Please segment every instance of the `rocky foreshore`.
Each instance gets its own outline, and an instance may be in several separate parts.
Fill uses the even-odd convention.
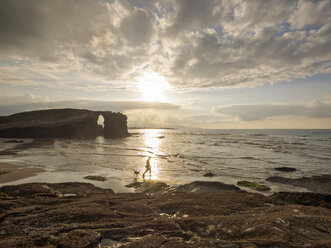
[[[259,194],[242,191],[238,187],[215,182],[195,182],[181,187],[177,190],[159,182],[149,182],[138,186],[145,192],[159,192],[154,195],[147,193],[114,193],[109,189],[98,188],[88,183],[62,183],[58,184],[38,183],[1,187],[0,214],[0,247],[161,247],[306,247],[331,247],[331,202],[330,195],[313,193],[276,193],[269,197]],[[202,191],[197,190],[201,186]]]
[[[325,174],[327,175],[321,175],[309,177],[293,178],[288,178],[277,176],[268,177],[266,180],[267,182],[284,184],[298,187],[305,188],[310,191],[318,193],[331,193],[331,175]]]

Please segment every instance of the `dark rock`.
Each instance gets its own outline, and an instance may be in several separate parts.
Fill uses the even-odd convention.
[[[132,187],[136,189],[137,192],[148,193],[157,193],[163,191],[169,187],[170,186],[163,182],[149,181],[140,182],[136,181],[125,186],[125,187],[132,188]]]
[[[157,136],[156,138],[162,139],[166,137],[164,136]]]
[[[111,138],[124,137],[128,136],[127,125],[127,117],[120,113],[114,113],[110,111],[94,111],[74,109],[53,109],[49,110],[45,110],[26,112],[0,117],[0,137],[10,138],[14,137],[15,138],[92,138],[101,135]],[[97,121],[100,114],[104,117],[104,129],[97,124]]]
[[[135,182],[125,185],[125,187],[129,188],[133,188],[131,187],[136,188],[137,188],[142,185],[142,182],[135,181]]]
[[[2,175],[10,173],[10,171],[0,171],[0,175]]]
[[[138,193],[122,194],[103,193],[68,199],[40,197],[0,201],[0,247],[97,247],[101,242],[101,246],[138,248],[153,247],[175,248],[220,247],[234,248],[239,247],[279,247],[283,248],[296,247],[330,247],[331,209],[315,206],[280,204],[274,200],[257,193],[231,192],[203,193],[167,193],[156,196]]]
[[[274,170],[286,172],[291,172],[296,171],[296,168],[288,167],[277,167],[273,169],[276,169]]]
[[[289,204],[297,204],[311,206],[319,206],[331,209],[331,195],[307,192],[278,192],[269,197],[274,200],[283,202]]]
[[[97,247],[100,242],[101,238],[101,237],[100,233],[90,230],[81,230],[77,229],[67,233],[59,242],[58,247],[87,247]]]
[[[143,183],[142,188],[144,193],[155,193],[165,189],[169,187],[170,186],[163,182],[157,182],[150,181]]]
[[[0,200],[10,200],[14,198],[10,196],[9,196],[3,192],[0,192]]]
[[[97,115],[103,115],[105,120],[104,123],[104,136],[110,138],[114,138],[125,137],[129,135],[128,131],[127,130],[127,116],[121,113],[105,112],[97,112]]]
[[[22,140],[8,140],[6,141],[2,142],[4,143],[24,143],[24,141]]]
[[[270,188],[266,186],[255,182],[245,181],[239,181],[238,180],[237,185],[250,188],[251,189],[259,191],[266,191],[270,190]]]
[[[269,177],[265,180],[267,181],[277,183],[286,184],[294,186],[302,187],[307,189],[310,191],[317,193],[323,193],[330,194],[331,192],[331,175],[321,175],[319,176],[305,177],[293,179],[276,176]]]
[[[203,175],[203,176],[207,177],[211,177],[215,176],[215,174],[211,172],[208,172]]]
[[[98,181],[105,181],[108,179],[102,176],[98,176],[88,175],[90,176],[85,176],[84,179]]]
[[[74,182],[70,182],[66,183],[53,183],[55,184],[47,183],[30,183],[18,185],[12,185],[4,186],[0,187],[0,191],[10,196],[15,197],[28,197],[37,196],[43,194],[51,194],[55,193],[70,194],[75,194],[78,196],[83,196],[92,194],[105,193],[113,193],[112,189],[103,189],[96,187],[92,184],[88,183]]]
[[[220,182],[214,181],[194,181],[194,182],[187,184],[177,186],[174,190],[176,192],[214,192],[233,191],[238,191],[241,189],[234,185],[226,184]]]
[[[42,197],[57,198],[58,196],[58,195],[54,193],[37,193],[32,195],[33,199],[35,197]]]

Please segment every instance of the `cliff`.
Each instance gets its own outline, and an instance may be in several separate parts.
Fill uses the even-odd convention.
[[[73,109],[52,109],[48,110],[45,110],[26,112],[0,117],[0,137],[11,138],[92,138],[100,135],[109,138],[125,137],[129,135],[127,129],[127,117],[121,113],[114,113],[110,111],[96,111]],[[100,114],[104,117],[104,128],[97,124],[97,121]]]

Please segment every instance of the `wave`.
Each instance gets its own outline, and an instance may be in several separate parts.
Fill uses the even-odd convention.
[[[242,157],[237,157],[233,159],[241,159],[254,160],[261,160],[254,157],[248,156],[244,156]]]
[[[254,134],[250,134],[250,136],[260,137],[264,137],[269,135],[258,133]]]
[[[306,143],[300,142],[293,142],[290,144],[295,145],[308,145]]]

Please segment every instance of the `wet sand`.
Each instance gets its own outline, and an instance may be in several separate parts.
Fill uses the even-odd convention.
[[[4,183],[18,180],[37,175],[39,173],[44,172],[44,170],[40,168],[32,168],[14,165],[13,164],[0,162],[0,183]]]

